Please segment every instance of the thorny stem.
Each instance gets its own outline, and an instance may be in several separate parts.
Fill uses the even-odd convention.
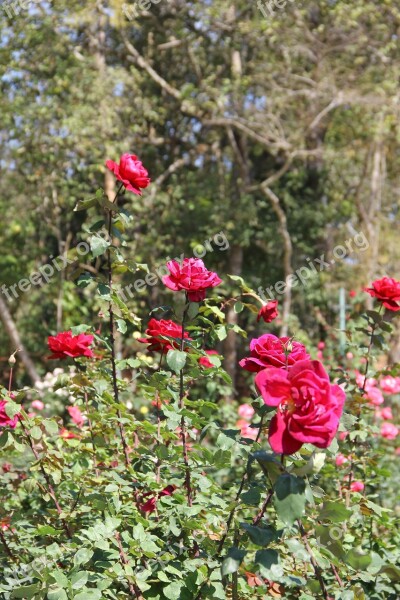
[[[10,548],[9,547],[5,537],[2,530],[0,528],[0,539],[2,543],[6,553],[9,557],[11,559],[15,558]]]
[[[96,476],[99,476],[99,472],[97,464],[96,449],[92,424],[90,417],[88,395],[86,391],[84,393],[86,409],[87,416],[89,429],[91,438],[91,442],[93,451],[93,457],[95,472]]]
[[[253,520],[253,525],[256,526],[260,522],[263,517],[268,506],[272,498],[273,494],[273,489],[271,489],[268,493],[259,512],[255,518]]]
[[[113,310],[112,299],[110,299],[109,306],[109,319],[110,339],[111,353],[112,375],[114,398],[116,403],[119,404],[119,394],[117,376],[115,342],[114,312]],[[126,467],[129,467],[130,461],[124,426],[121,422],[122,415],[118,407],[117,411],[118,421],[118,426],[122,443]],[[107,251],[108,277],[109,292],[111,297],[113,286],[112,261],[110,247]],[[112,237],[112,222],[113,214],[112,210],[109,210],[108,215],[108,233],[110,240]],[[113,201],[115,203],[124,184],[121,184]]]
[[[123,567],[129,564],[129,562],[123,548],[118,530],[115,534],[115,538],[117,542],[119,550],[120,560]],[[139,600],[143,600],[143,597],[139,588],[132,582],[127,575],[127,579],[130,593],[132,594],[131,598],[136,598]]]
[[[35,447],[32,439],[29,433],[24,424],[21,418],[20,422],[25,436],[33,453],[35,458],[38,462],[40,471],[46,482],[47,486],[47,493],[52,499],[54,503],[59,516],[62,514],[62,510],[57,498],[55,491],[53,487],[49,476],[42,465],[40,457]],[[68,538],[71,539],[72,537],[71,531],[68,524],[65,519],[60,517],[63,527]]]
[[[181,422],[181,435],[183,451],[183,459],[185,467],[185,485],[187,493],[187,503],[190,508],[192,505],[193,495],[191,483],[191,476],[188,455],[186,429],[186,427],[184,415],[182,413]],[[184,352],[185,326],[185,322],[189,307],[189,302],[186,296],[186,304],[182,318],[182,323],[180,347],[180,351]],[[184,403],[185,396],[184,385],[184,377],[183,370],[181,368],[180,373],[179,407],[182,412],[185,406]]]
[[[315,557],[311,548],[309,544],[306,532],[300,520],[298,520],[298,524],[303,542],[308,553],[309,554],[311,563],[314,570],[315,575],[320,585],[323,596],[325,600],[329,600],[329,597],[324,580],[322,576],[322,572],[321,569],[317,563]]]

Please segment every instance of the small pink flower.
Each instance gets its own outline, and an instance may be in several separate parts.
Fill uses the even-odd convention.
[[[348,462],[348,458],[342,454],[340,452],[336,457],[335,462],[336,466],[340,466],[339,467]]]
[[[363,482],[359,481],[355,481],[351,483],[350,487],[350,491],[355,492],[361,492],[364,490],[365,486]]]
[[[395,425],[391,423],[385,422],[386,423],[382,423],[380,432],[382,437],[389,440],[392,440],[396,438],[399,432],[399,429]]]
[[[359,372],[357,370],[356,373],[356,382],[359,387],[362,388],[364,387],[365,391],[368,392],[369,390],[377,385],[377,380],[373,378],[367,378],[366,382],[365,383],[365,387],[364,386],[365,376]]]
[[[251,420],[255,413],[255,412],[252,406],[248,404],[242,404],[238,409],[238,415],[242,418],[247,420]]]
[[[340,432],[338,436],[340,441],[344,441],[349,434],[349,432],[347,431],[342,431],[344,432]]]
[[[385,407],[380,411],[380,415],[382,419],[387,420],[392,420],[393,418],[392,410],[391,407]]]
[[[320,341],[317,346],[318,350],[322,350],[320,351],[324,350],[325,346],[325,342],[321,341]]]
[[[44,409],[45,406],[43,402],[39,400],[34,400],[31,404],[31,406],[32,408],[40,411]]]
[[[384,403],[384,398],[382,392],[377,388],[373,387],[369,389],[367,393],[367,397],[371,404],[375,406],[378,406]]]
[[[350,298],[352,298],[356,297],[357,293],[355,290],[351,290],[349,293]]]
[[[348,352],[347,354],[346,352],[346,357],[348,360],[352,360],[354,357],[353,353],[352,352]]]
[[[236,425],[240,430],[241,436],[247,438],[254,440],[256,439],[258,434],[258,430],[255,428],[251,427],[250,423],[243,419],[241,419],[237,421]]]
[[[67,409],[70,416],[73,421],[78,427],[82,427],[86,419],[83,415],[78,406],[68,406]]]
[[[396,394],[400,393],[400,377],[385,376],[380,380],[379,384],[382,391],[387,394]]]

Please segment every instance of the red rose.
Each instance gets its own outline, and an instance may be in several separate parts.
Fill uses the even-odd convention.
[[[258,314],[257,318],[257,322],[259,322],[261,318],[267,323],[271,322],[278,317],[278,309],[277,311],[278,301],[276,300],[271,300],[261,308]]]
[[[202,366],[206,368],[212,368],[216,366],[206,357],[208,356],[203,356],[199,358],[198,363]],[[212,355],[218,355],[218,352],[214,350],[205,350],[206,354],[211,356]]]
[[[7,400],[5,398],[4,400],[0,400],[0,427],[9,427],[13,429],[15,429],[19,419],[19,415],[18,414],[11,418],[7,415],[5,408],[7,404]]]
[[[252,372],[257,372],[268,367],[276,367],[281,368],[286,366],[290,367],[299,361],[311,358],[306,351],[305,347],[300,343],[292,340],[288,337],[279,338],[272,334],[265,334],[250,341],[250,356],[243,359],[239,362],[240,366],[245,369]]]
[[[74,358],[84,356],[89,357],[93,357],[93,351],[89,348],[94,339],[94,335],[79,334],[73,337],[71,330],[59,333],[55,336],[48,336],[48,347],[53,354],[48,358],[53,359],[62,359],[70,357]]]
[[[148,176],[148,172],[136,155],[131,155],[126,153],[121,156],[119,165],[111,160],[107,160],[106,163],[107,168],[111,170],[119,181],[121,181],[126,189],[138,195],[142,195],[141,188],[146,188],[149,184],[151,180]]]
[[[182,334],[182,326],[170,320],[159,320],[152,318],[149,322],[146,331],[147,338],[141,338],[137,341],[151,345],[148,348],[149,351],[156,351],[164,353],[172,349],[178,349],[180,346],[180,342]],[[185,330],[184,337],[186,339],[191,340],[187,332]]]
[[[174,260],[166,264],[171,274],[162,278],[163,283],[170,289],[174,291],[185,290],[188,294],[188,299],[193,302],[199,302],[205,299],[206,295],[206,289],[218,286],[222,281],[215,272],[208,271],[201,259],[189,258],[185,258],[181,264]]]
[[[365,288],[365,291],[383,303],[383,306],[392,311],[396,311],[400,310],[400,306],[398,303],[400,300],[400,281],[396,281],[394,278],[384,277],[382,279],[374,281],[369,288]]]
[[[171,496],[174,492],[177,486],[170,485],[165,488],[159,493],[155,497],[151,492],[143,495],[143,499],[144,498],[151,496],[145,503],[139,504],[139,509],[143,512],[147,512],[151,513],[155,511],[158,497],[167,496]]]
[[[330,445],[337,431],[345,400],[345,392],[337,385],[332,385],[326,372],[321,362],[304,360],[296,363],[289,371],[273,368],[265,369],[256,375],[255,382],[260,391],[266,405],[278,407],[277,413],[271,420],[269,431],[269,441],[274,452],[284,454],[292,454],[298,451],[304,443],[310,443],[320,448],[325,448]]]

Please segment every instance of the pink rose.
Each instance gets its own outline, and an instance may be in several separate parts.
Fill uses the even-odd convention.
[[[336,466],[340,466],[339,467],[348,462],[348,458],[343,455],[344,454],[339,453],[336,458],[335,461]]]
[[[267,323],[271,322],[277,318],[279,314],[277,308],[278,304],[278,300],[271,300],[261,308],[259,312],[258,311],[257,322],[258,322],[262,319]]]
[[[44,405],[45,406],[43,402],[39,400],[35,400],[31,403],[31,407],[35,409],[40,411],[44,409]]]
[[[369,389],[367,393],[367,397],[372,405],[377,406],[378,406],[384,403],[384,398],[382,392],[377,388],[373,387]]]
[[[19,420],[20,416],[19,414],[16,415],[12,418],[9,417],[6,412],[5,408],[7,404],[7,399],[3,399],[5,400],[0,400],[0,427],[9,427],[13,429],[15,429]]]
[[[363,482],[359,481],[353,481],[350,485],[350,491],[355,492],[361,492],[364,490],[365,486]]]
[[[203,356],[199,358],[198,363],[202,366],[206,368],[213,368],[215,365],[205,356]],[[214,350],[205,350],[206,354],[210,356],[214,355],[218,355],[218,352]]]
[[[222,281],[216,273],[208,270],[201,259],[191,258],[185,258],[181,264],[174,260],[167,263],[170,274],[161,278],[163,282],[170,290],[179,291],[183,290],[187,292],[188,299],[193,302],[200,302],[206,298],[206,289],[218,286]]]
[[[325,342],[321,341],[317,344],[318,351],[319,350],[324,350],[325,346]]]
[[[380,380],[379,384],[382,391],[387,394],[396,394],[400,393],[400,377],[386,376]]]
[[[121,181],[126,189],[138,195],[142,195],[141,188],[145,188],[149,185],[151,180],[148,176],[148,172],[136,155],[132,155],[125,153],[120,158],[120,163],[118,164],[111,160],[107,160],[106,163],[107,168],[111,170],[119,181]]]
[[[73,336],[71,330],[67,331],[61,332],[54,336],[48,336],[48,345],[51,352],[54,353],[49,357],[52,359],[63,359],[71,357],[75,358],[83,356],[88,357],[93,357],[93,351],[89,348],[94,339],[93,335],[80,334]]]
[[[400,311],[400,304],[397,303],[400,301],[400,281],[387,277],[383,277],[382,279],[374,281],[371,285],[371,287],[364,290],[372,296],[377,298],[388,310],[395,311]]]
[[[296,362],[310,358],[306,351],[305,347],[300,343],[295,341],[288,337],[279,338],[272,334],[265,334],[250,341],[250,356],[243,359],[239,362],[240,366],[245,369],[252,372],[257,372],[269,367],[283,368],[287,366],[292,367]]]
[[[383,422],[385,423],[382,423],[380,432],[382,437],[389,440],[393,440],[394,439],[398,436],[399,430],[394,424],[387,422]]]
[[[392,420],[393,418],[392,410],[391,407],[385,407],[380,411],[380,415],[382,419],[387,420]]]
[[[247,438],[255,440],[257,437],[258,433],[258,429],[256,428],[251,427],[250,423],[247,421],[243,419],[239,419],[236,424],[236,425],[240,430],[241,436]]]
[[[329,376],[320,362],[304,360],[297,363],[287,371],[282,369],[272,368],[265,369],[256,375],[255,382],[262,395],[265,404],[277,407],[277,413],[271,420],[269,431],[269,441],[274,452],[284,454],[292,454],[300,449],[304,443],[310,443],[320,448],[325,448],[330,445],[337,431],[345,400],[345,393],[338,385],[330,383]]]
[[[255,412],[252,406],[248,404],[242,404],[238,409],[238,415],[244,419],[249,420],[251,420],[255,413]]]
[[[72,420],[78,427],[82,427],[86,419],[83,415],[79,407],[75,406],[71,406],[67,407],[68,412]]]
[[[377,385],[377,380],[373,378],[367,378],[366,382],[365,383],[365,391],[368,392],[369,390]],[[359,371],[355,371],[356,375],[356,381],[357,385],[362,389],[364,385],[365,375],[361,374]]]

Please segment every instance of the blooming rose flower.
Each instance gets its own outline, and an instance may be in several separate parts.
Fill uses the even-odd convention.
[[[272,334],[265,334],[250,341],[250,356],[243,359],[239,362],[240,366],[245,369],[252,372],[257,372],[268,367],[276,367],[281,368],[286,366],[291,367],[297,362],[301,360],[305,360],[310,358],[306,351],[305,347],[300,343],[292,340],[288,337],[279,338]]]
[[[342,454],[340,452],[336,457],[335,462],[336,466],[341,466],[346,463],[348,462],[348,458]]]
[[[262,395],[265,404],[278,407],[277,413],[271,420],[269,431],[269,441],[274,452],[284,454],[291,454],[298,451],[304,443],[310,443],[320,448],[325,448],[330,445],[337,431],[345,400],[345,393],[339,385],[330,383],[329,377],[321,362],[304,360],[297,363],[287,371],[282,369],[272,368],[265,369],[256,375],[255,382]]]
[[[19,414],[16,415],[12,418],[9,417],[6,412],[5,408],[7,404],[7,399],[2,399],[4,400],[0,400],[0,427],[9,427],[13,429],[15,429],[17,425],[19,418]]]
[[[271,300],[261,308],[259,312],[258,311],[257,322],[259,322],[261,318],[267,323],[271,322],[277,318],[279,314],[277,308],[278,304],[278,300]]]
[[[384,403],[384,398],[382,392],[377,388],[373,387],[369,389],[367,393],[367,397],[372,405],[377,406],[378,406]]]
[[[158,320],[153,318],[149,321],[145,334],[150,337],[137,339],[139,342],[149,344],[148,350],[164,353],[171,349],[178,349],[180,346],[180,341],[182,333],[182,326],[170,320]],[[184,339],[191,340],[187,332],[184,333]]]
[[[247,404],[242,404],[238,409],[238,415],[244,419],[249,420],[254,416],[255,412],[255,411],[251,405]]]
[[[174,492],[177,487],[173,485],[169,485],[156,495],[152,495],[152,493],[147,493],[143,495],[143,499],[144,498],[151,496],[145,503],[139,504],[139,509],[143,512],[147,512],[151,513],[155,511],[158,497],[165,496],[171,496]]]
[[[369,390],[377,385],[377,380],[374,378],[367,378],[365,385],[365,391],[368,392]],[[357,385],[362,389],[364,385],[365,375],[364,375],[358,371],[355,371],[356,375],[356,381]]]
[[[215,365],[205,356],[203,356],[199,358],[198,363],[204,367],[207,368],[213,368]],[[218,355],[218,352],[214,350],[205,350],[206,354],[211,355]]]
[[[196,302],[200,302],[206,298],[206,289],[218,286],[222,281],[216,273],[208,270],[201,259],[191,258],[185,258],[181,264],[174,260],[167,263],[170,274],[161,278],[163,282],[170,290],[177,291],[186,290],[189,301]]]
[[[350,485],[350,491],[355,492],[361,492],[364,490],[365,486],[363,482],[359,481],[353,481]]]
[[[381,424],[381,436],[389,440],[392,440],[396,438],[399,432],[399,429],[395,425],[391,423],[386,422]]]
[[[40,411],[44,409],[44,405],[45,406],[43,402],[39,400],[35,400],[31,403],[31,407],[35,409]]]
[[[93,343],[94,335],[79,334],[74,336],[70,329],[69,331],[61,332],[54,336],[48,336],[48,346],[52,354],[49,359],[62,359],[70,357],[74,358],[84,356],[89,357],[93,357],[93,352],[89,347]]]
[[[246,420],[244,419],[240,419],[236,422],[236,426],[240,429],[241,436],[247,438],[255,440],[257,437],[258,433],[258,429],[256,428],[251,427],[250,423]]]
[[[390,277],[383,277],[382,279],[374,281],[371,285],[371,287],[364,290],[372,296],[378,298],[388,310],[395,311],[400,310],[400,282]]]
[[[400,393],[400,377],[386,376],[380,380],[379,384],[382,391],[387,394],[396,394]]]
[[[111,160],[107,160],[106,163],[107,168],[111,170],[119,181],[121,181],[126,189],[138,195],[142,195],[141,188],[145,188],[149,185],[151,180],[148,176],[148,172],[136,155],[132,155],[125,153],[120,158],[120,163],[118,164]]]
[[[79,407],[75,406],[68,406],[67,410],[70,416],[73,421],[78,427],[82,427],[86,419],[83,415]]]
[[[384,407],[380,412],[380,417],[385,420],[392,420],[393,418],[393,416],[391,407]]]

